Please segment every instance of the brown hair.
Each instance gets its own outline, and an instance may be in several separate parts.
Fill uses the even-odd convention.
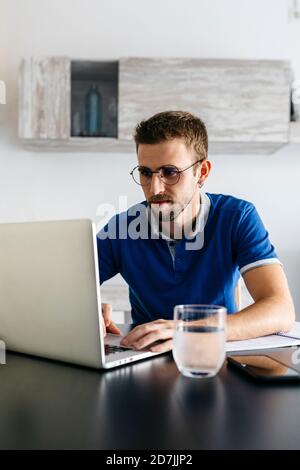
[[[193,148],[198,156],[203,160],[207,158],[208,146],[208,137],[206,127],[202,120],[189,112],[179,111],[164,111],[156,114],[146,120],[141,121],[136,127],[135,130],[134,138],[136,145],[136,150],[138,150],[138,145],[143,143],[148,144],[154,144],[159,143],[177,138],[183,138],[187,146]]]

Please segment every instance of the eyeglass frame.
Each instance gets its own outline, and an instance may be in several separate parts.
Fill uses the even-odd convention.
[[[174,185],[178,183],[180,179],[182,173],[195,165],[195,164],[203,162],[206,159],[204,158],[198,160],[189,166],[181,170],[177,167],[174,165],[163,165],[156,170],[151,170],[150,168],[139,165],[135,166],[131,172],[130,173],[135,183],[141,186],[148,186],[148,183],[147,185],[143,185],[135,180],[133,173],[137,168],[144,168],[148,169],[151,173],[151,179],[149,180],[149,184],[151,184],[152,178],[154,173],[159,173],[162,180],[163,176],[161,174],[161,169],[167,167],[175,168],[179,176],[177,181],[174,183],[168,183],[164,181],[163,182],[164,184],[169,185]]]

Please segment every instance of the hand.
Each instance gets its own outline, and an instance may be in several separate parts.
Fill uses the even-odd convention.
[[[102,310],[102,318],[104,335],[105,337],[107,332],[109,333],[121,335],[121,331],[119,329],[112,320],[111,318],[112,312],[112,308],[111,304],[103,303],[101,304]]]
[[[127,335],[122,339],[121,344],[122,345],[127,347],[130,346],[137,350],[143,349],[151,345],[153,345],[148,348],[153,352],[165,352],[171,350],[173,346],[174,322],[173,320],[166,320],[160,319],[136,327]],[[160,344],[152,344],[158,342],[156,341],[160,341]]]

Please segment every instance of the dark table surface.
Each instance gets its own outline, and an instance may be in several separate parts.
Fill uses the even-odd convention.
[[[14,353],[7,353],[6,365],[0,365],[0,448],[11,449],[46,449],[80,449],[84,448],[103,449],[276,449],[300,449],[300,384],[258,384],[225,363],[217,377],[209,379],[189,379],[180,375],[170,353],[109,371],[99,371]]]

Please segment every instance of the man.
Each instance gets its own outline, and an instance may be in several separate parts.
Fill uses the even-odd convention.
[[[290,330],[295,319],[294,309],[285,274],[261,220],[252,203],[229,196],[206,193],[201,189],[211,170],[211,162],[207,159],[208,141],[205,125],[201,120],[189,113],[178,111],[158,113],[137,125],[135,135],[138,164],[131,173],[135,182],[141,186],[146,199],[139,207],[146,208],[135,227],[148,236],[130,236],[129,224],[136,223],[137,216],[132,210],[115,216],[97,236],[100,275],[101,283],[120,272],[128,284],[133,321],[137,326],[123,339],[122,344],[137,349],[150,348],[153,352],[166,351],[172,349],[173,323],[172,319],[174,304],[218,304],[227,307],[227,340],[240,340]],[[253,304],[237,312],[234,292],[241,274],[248,290],[254,300]],[[111,306],[104,303],[102,309],[106,330],[113,333],[120,333],[111,319]],[[109,230],[113,225],[115,230]]]

